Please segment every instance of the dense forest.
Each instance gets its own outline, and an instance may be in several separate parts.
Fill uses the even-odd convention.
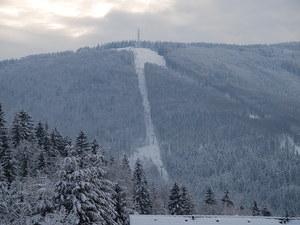
[[[245,215],[250,214],[255,216],[259,215],[268,216],[272,215],[267,203],[260,205],[254,200],[253,206],[247,208],[232,201],[227,189],[221,199],[217,199],[211,187],[207,189],[203,198],[198,199],[193,197],[186,185],[180,185],[176,182],[172,185],[162,182],[148,181],[147,176],[140,161],[136,161],[133,170],[131,169],[126,155],[120,156],[121,160],[115,160],[111,155],[110,157],[96,140],[90,141],[82,130],[73,143],[69,138],[65,137],[55,129],[51,130],[48,124],[40,122],[34,124],[30,115],[24,109],[15,115],[12,125],[8,128],[5,120],[5,116],[0,103],[0,220],[1,224],[42,224],[46,225],[55,224],[91,224],[124,225],[129,224],[129,214],[164,214],[179,215],[206,214]]]
[[[131,171],[124,170],[124,154],[127,161],[143,143],[145,136],[144,110],[135,69],[133,52],[121,48],[132,46],[152,49],[165,58],[167,68],[151,64],[145,66],[146,83],[152,119],[161,151],[161,157],[165,168],[170,176],[170,180],[166,182],[150,173],[145,162],[139,162],[143,168],[143,183],[148,185],[152,209],[143,209],[143,213],[163,214],[182,213],[182,209],[169,209],[170,189],[175,196],[190,196],[193,213],[206,214],[254,214],[252,210],[255,204],[261,211],[264,207],[274,215],[281,216],[287,211],[292,215],[299,215],[300,209],[300,66],[300,43],[286,43],[274,45],[251,45],[247,46],[197,43],[147,42],[123,41],[90,48],[86,47],[75,51],[37,55],[0,62],[0,100],[5,111],[6,123],[2,122],[1,157],[3,189],[11,196],[5,200],[7,207],[3,212],[14,213],[13,202],[23,202],[30,208],[16,213],[22,215],[22,219],[34,219],[41,222],[57,218],[68,220],[66,215],[71,215],[71,206],[60,206],[55,198],[59,181],[63,186],[71,180],[80,179],[72,176],[88,177],[99,174],[98,178],[90,185],[111,184],[101,193],[112,198],[115,189],[121,188],[127,199],[127,213],[139,212],[135,206],[133,195],[135,162],[130,162]],[[30,134],[17,137],[17,125],[23,113],[25,118],[32,116],[39,123],[26,122],[26,129]],[[51,206],[48,213],[35,213],[40,191]],[[87,141],[87,155],[76,148],[79,136]],[[224,209],[223,199],[227,199],[225,192],[234,206]],[[213,195],[212,207],[208,207],[205,202],[208,195]],[[10,162],[13,168],[11,178],[4,163]],[[87,157],[86,161],[96,166],[89,167],[79,159]],[[43,132],[42,137],[38,137],[37,130]],[[93,139],[102,145],[98,148]],[[2,216],[6,218],[19,218]]]

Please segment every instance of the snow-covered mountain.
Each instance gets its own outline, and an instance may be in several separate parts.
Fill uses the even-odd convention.
[[[267,201],[273,212],[281,213],[286,209],[294,209],[296,213],[300,211],[300,158],[298,153],[300,144],[300,43],[290,43],[274,45],[237,46],[231,45],[162,43],[142,42],[140,48],[125,49],[115,52],[116,47],[124,48],[131,44],[126,42],[112,44],[96,48],[83,48],[75,52],[68,52],[30,56],[20,59],[0,62],[0,100],[10,123],[16,112],[25,109],[37,120],[48,121],[51,126],[55,126],[66,135],[74,137],[83,129],[90,138],[96,138],[105,148],[107,153],[115,157],[127,154],[134,160],[143,157],[154,164],[151,173],[157,175],[162,174],[171,181],[176,181],[189,187],[197,200],[201,202],[207,187],[213,187],[219,199],[225,190],[229,190],[235,203],[239,205],[244,205],[257,200],[261,205]]]

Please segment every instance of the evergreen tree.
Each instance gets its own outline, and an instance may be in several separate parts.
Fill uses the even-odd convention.
[[[188,190],[184,185],[181,189],[181,193],[180,200],[182,207],[182,215],[192,215],[194,212],[194,206],[192,202],[188,193]]]
[[[4,146],[8,143],[6,142],[7,140],[7,134],[5,126],[4,112],[2,110],[2,106],[0,102],[0,162],[4,161],[2,160],[5,153],[5,150],[6,146]]]
[[[182,212],[183,208],[182,204],[181,199],[180,189],[177,183],[174,183],[174,184],[171,189],[170,192],[169,200],[168,204],[169,212],[171,215],[180,215],[184,214]]]
[[[4,222],[8,216],[9,210],[9,198],[8,183],[5,181],[6,179],[4,175],[4,171],[2,166],[0,164],[0,223],[2,220],[4,224]]]
[[[152,212],[152,200],[151,198],[147,180],[146,180],[142,166],[142,165],[139,159],[138,159],[135,165],[133,179],[133,184],[134,182],[133,189],[133,200],[135,209],[138,213],[143,214],[151,214]]]
[[[64,157],[66,157],[68,154],[68,150],[67,152],[66,146],[67,146],[71,145],[70,141],[66,138],[65,138],[58,132],[56,128],[51,132],[50,139],[50,143],[52,144],[52,148],[50,152],[48,153],[52,156],[50,157],[55,157],[59,154]]]
[[[272,216],[272,214],[268,209],[267,203],[265,202],[261,211],[261,214],[264,216],[268,216],[266,217]]]
[[[22,110],[22,111],[15,115],[15,116],[12,127],[12,140],[13,144],[15,147],[19,146],[20,142],[24,140],[31,142],[33,139],[33,132],[34,128],[33,124],[31,120],[31,116],[24,110]]]
[[[252,211],[252,216],[259,216],[260,215],[260,211],[258,207],[258,205],[256,201],[254,201]]]
[[[111,196],[112,191],[111,187],[111,183],[103,178],[103,169],[94,167],[83,168],[78,165],[78,160],[77,151],[72,151],[71,148],[70,156],[65,158],[63,161],[60,173],[60,179],[55,186],[55,201],[59,209],[63,207],[65,208],[68,214],[73,214],[76,219],[75,224],[86,224],[99,223],[105,225],[114,225],[116,224],[114,220],[116,214]]]
[[[126,155],[124,153],[122,161],[122,166],[124,170],[125,168],[125,170],[130,172],[131,174],[130,164],[129,166],[129,161]]]
[[[75,151],[76,151],[78,156],[80,156],[84,154],[85,152],[90,150],[90,145],[87,138],[85,134],[81,131],[79,134],[79,135],[76,139],[75,147]]]
[[[17,162],[12,153],[12,149],[7,145],[6,145],[7,147],[4,152],[3,161],[2,159],[2,164],[4,176],[9,185],[10,184],[15,180],[17,171]],[[6,143],[9,140],[5,140]]]
[[[100,146],[97,141],[98,140],[93,140],[93,142],[91,144],[91,148],[92,154],[97,155],[95,154],[99,154]]]
[[[114,202],[115,210],[117,214],[115,218],[115,222],[119,225],[129,225],[129,216],[127,207],[126,196],[125,192],[123,190],[119,184],[115,184],[114,187],[114,193],[112,196],[112,198]]]
[[[228,207],[232,207],[233,206],[233,202],[231,200],[229,196],[229,192],[227,189],[224,194],[224,196],[221,200],[224,206]]]
[[[216,205],[217,203],[216,198],[215,200],[215,195],[212,189],[213,188],[208,188],[208,189],[205,196],[205,204],[208,205]]]
[[[35,136],[37,140],[37,144],[40,146],[43,146],[44,144],[45,139],[46,135],[47,135],[43,124],[41,124],[43,123],[39,121],[36,127],[35,128]]]

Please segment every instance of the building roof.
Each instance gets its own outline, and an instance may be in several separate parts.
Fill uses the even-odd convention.
[[[161,215],[130,215],[130,225],[280,225],[280,221],[282,223],[282,218],[269,217],[237,216],[183,216]],[[288,225],[300,225],[300,218],[294,218],[289,221]]]

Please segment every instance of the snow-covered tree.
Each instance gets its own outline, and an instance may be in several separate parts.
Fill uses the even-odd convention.
[[[215,199],[215,195],[212,189],[212,188],[209,187],[206,193],[205,198],[205,204],[208,205],[215,205],[217,204],[217,200]]]
[[[189,195],[187,187],[183,186],[182,186],[181,190],[180,199],[182,207],[182,215],[192,215],[194,212],[194,206]]]
[[[233,206],[233,202],[231,200],[229,196],[229,192],[227,189],[224,194],[224,196],[221,200],[223,205],[227,207],[232,207]]]
[[[183,208],[181,200],[181,197],[179,185],[176,183],[175,182],[170,191],[170,193],[168,205],[169,213],[172,215],[182,215],[182,210]]]
[[[133,184],[134,182],[133,189],[133,197],[134,207],[137,212],[141,214],[151,214],[152,210],[152,201],[149,188],[148,185],[140,160],[138,159],[135,165],[133,177]]]
[[[56,183],[55,188],[56,195],[55,196],[55,201],[59,209],[63,206],[66,210],[68,214],[71,213],[75,216],[76,220],[75,224],[94,223],[99,223],[105,225],[115,225],[114,219],[116,214],[114,209],[114,205],[111,196],[112,191],[111,188],[111,183],[103,178],[103,174],[104,172],[102,168],[91,167],[87,168],[81,168],[78,164],[77,150],[70,153],[70,156],[63,159],[60,175],[60,180]]]
[[[34,127],[31,117],[25,110],[22,110],[22,111],[15,115],[13,122],[12,129],[12,140],[14,147],[19,146],[20,142],[24,140],[31,142],[33,138],[34,134],[33,136]]]
[[[257,201],[254,201],[253,203],[252,212],[252,216],[259,216],[260,214],[260,210],[258,206]]]
[[[265,202],[261,211],[261,214],[264,216],[268,216],[266,217],[272,216],[272,213],[269,211],[267,203]]]
[[[4,171],[2,166],[0,164],[0,222],[2,221],[3,225],[5,223],[9,213],[9,198],[10,196],[8,188],[8,183],[6,182],[6,178],[4,175]]]
[[[115,210],[117,214],[115,218],[115,222],[119,225],[128,225],[129,223],[129,211],[127,207],[126,194],[125,192],[119,184],[115,184],[114,187],[114,192],[112,196],[112,198],[114,202]]]

